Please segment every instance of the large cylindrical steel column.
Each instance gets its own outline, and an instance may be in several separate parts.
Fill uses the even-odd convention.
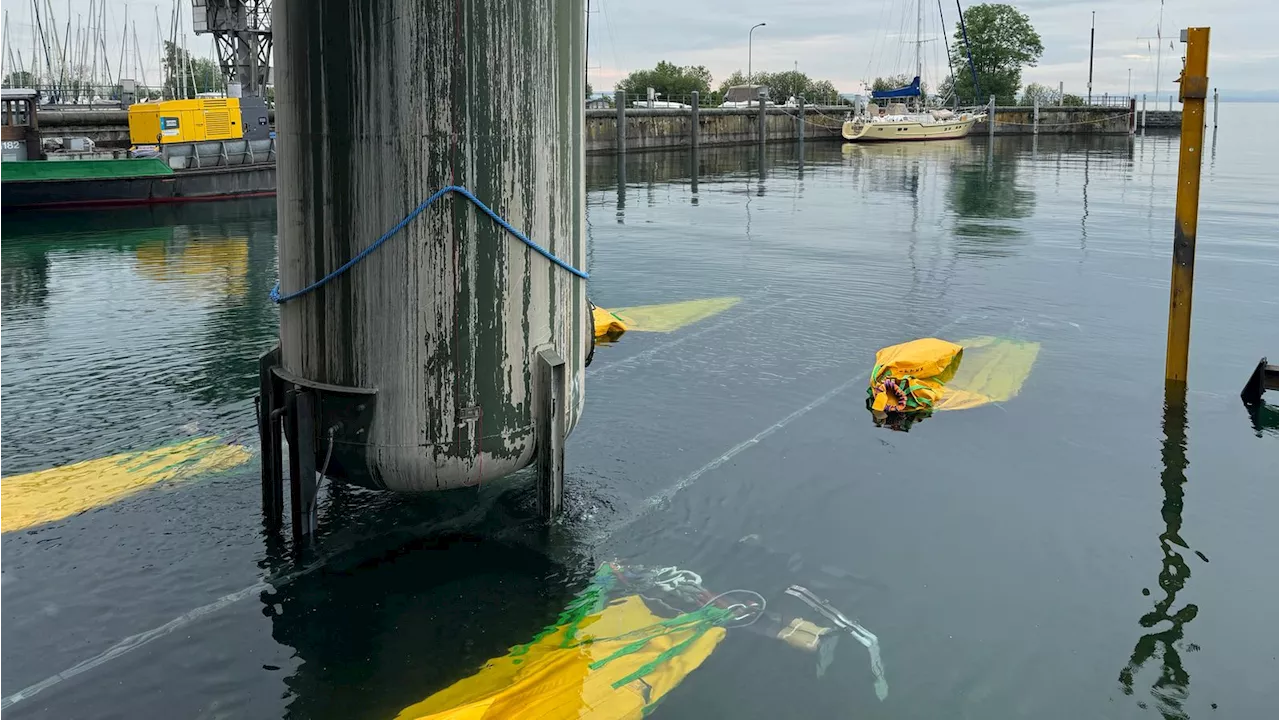
[[[584,0],[361,0],[275,0],[274,9],[278,151],[279,262],[282,294],[294,292],[330,273],[372,243],[435,191],[450,185],[463,186],[538,244],[573,267],[585,269],[584,208]],[[400,491],[438,490],[474,484],[518,470],[533,461],[541,412],[534,386],[539,352],[549,349],[565,360],[565,430],[576,425],[584,400],[583,369],[590,336],[585,282],[527,248],[457,194],[445,196],[356,266],[331,283],[282,305],[280,368],[301,387],[313,387],[320,398],[314,444],[317,469],[357,484]]]

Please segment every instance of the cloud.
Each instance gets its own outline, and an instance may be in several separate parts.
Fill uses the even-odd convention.
[[[588,76],[596,90],[604,91],[633,70],[653,67],[659,60],[707,66],[717,81],[747,65],[749,27],[760,21],[768,24],[754,33],[752,69],[774,71],[798,68],[814,77],[831,80],[840,90],[851,91],[877,76],[914,71],[914,49],[898,39],[915,34],[915,5],[901,0],[813,0],[785,5],[769,0],[591,0]],[[1113,0],[1107,4],[1081,0],[1017,0],[1015,5],[1026,13],[1041,36],[1045,51],[1037,67],[1025,69],[1024,80],[1063,85],[1070,92],[1081,92],[1088,82],[1091,12],[1097,10],[1094,34],[1094,87],[1116,93],[1126,90],[1131,68],[1135,93],[1155,88],[1155,37],[1161,6],[1153,0]],[[1162,90],[1169,91],[1164,79],[1176,77],[1182,61],[1177,29],[1190,25],[1212,25],[1210,71],[1213,82],[1221,86],[1273,89],[1278,85],[1276,61],[1280,48],[1275,29],[1280,22],[1280,4],[1255,0],[1216,0],[1211,4],[1168,3],[1164,6],[1160,70]],[[170,3],[156,0],[114,0],[106,5],[108,57],[117,65],[125,8],[136,25],[141,58],[126,57],[126,68],[155,82],[159,75],[159,43],[168,36]],[[924,4],[924,75],[931,85],[949,73],[943,43],[950,43],[956,19],[955,6],[943,3],[944,24],[939,18],[937,5]],[[9,14],[11,45],[29,64],[32,33],[31,3],[15,2]],[[191,32],[190,0],[183,0],[186,13],[180,29],[193,55],[213,57],[213,38]],[[88,16],[90,0],[71,0],[71,13]],[[66,0],[54,0],[59,24],[66,21]]]

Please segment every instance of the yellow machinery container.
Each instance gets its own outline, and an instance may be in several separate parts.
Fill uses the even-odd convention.
[[[129,107],[130,142],[135,145],[164,144],[213,140],[239,139],[243,137],[243,124],[239,98],[201,98],[194,99],[134,104]]]

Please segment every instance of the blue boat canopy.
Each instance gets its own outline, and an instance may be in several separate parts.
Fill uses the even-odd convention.
[[[920,77],[916,76],[908,86],[890,90],[877,91],[873,91],[871,95],[873,99],[912,97],[921,95],[920,82]]]

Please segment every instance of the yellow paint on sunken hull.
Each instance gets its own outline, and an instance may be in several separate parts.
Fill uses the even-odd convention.
[[[242,446],[223,443],[218,437],[208,436],[144,451],[134,451],[4,478],[0,482],[0,532],[11,532],[62,519],[117,500],[158,482],[183,480],[202,473],[225,470],[243,464],[252,456],[250,450]]]

